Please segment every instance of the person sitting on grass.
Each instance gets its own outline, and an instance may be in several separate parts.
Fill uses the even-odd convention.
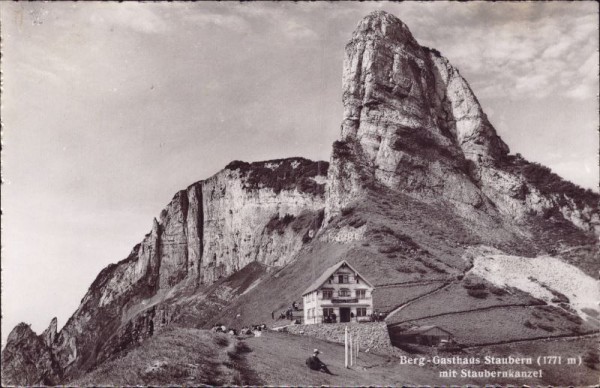
[[[318,354],[320,353],[318,349],[314,349],[313,355],[306,360],[306,364],[310,369],[314,370],[319,371],[333,375],[333,374],[328,368],[326,364],[325,364],[319,359]]]

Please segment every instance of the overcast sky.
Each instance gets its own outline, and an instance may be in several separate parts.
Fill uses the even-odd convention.
[[[420,44],[436,48],[456,66],[471,85],[497,131],[514,152],[546,165],[562,176],[586,188],[598,187],[598,6],[595,2],[573,3],[383,3],[47,3],[1,2],[3,92],[2,97],[3,144],[2,163],[2,343],[15,324],[24,320],[40,333],[56,315],[62,328],[99,271],[108,264],[123,259],[151,228],[151,223],[175,192],[211,175],[234,159],[250,161],[296,156],[328,160],[332,143],[338,136],[342,114],[341,85],[343,49],[358,21],[373,9],[384,9],[404,20]]]

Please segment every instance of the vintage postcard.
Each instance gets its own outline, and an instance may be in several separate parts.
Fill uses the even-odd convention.
[[[598,2],[24,2],[1,2],[2,216],[2,386],[36,386],[593,386],[599,383],[600,289],[600,221],[598,181]]]

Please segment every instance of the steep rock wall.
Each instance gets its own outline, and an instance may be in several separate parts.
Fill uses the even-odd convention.
[[[16,373],[10,374],[7,383],[19,384],[44,382],[54,384],[59,382],[59,376],[72,377],[87,370],[129,344],[141,340],[154,333],[170,313],[163,306],[158,310],[144,307],[147,302],[168,294],[174,287],[196,287],[201,284],[211,284],[220,277],[229,275],[254,261],[270,266],[280,266],[289,262],[305,243],[314,237],[321,224],[324,205],[324,187],[328,164],[324,162],[313,162],[299,157],[274,161],[251,163],[235,162],[205,181],[200,181],[177,193],[153,223],[151,232],[135,247],[127,258],[102,270],[82,300],[80,305],[59,333],[55,319],[39,338],[27,325],[27,330],[19,328],[10,338],[6,349],[34,348],[33,357],[35,368],[23,369],[19,358],[6,351],[7,367]],[[281,219],[290,220],[275,229],[268,227]],[[49,365],[57,371],[50,374]]]
[[[252,189],[247,172],[243,167],[225,170],[203,182],[202,188],[204,217],[204,245],[202,253],[203,261],[201,265],[201,282],[211,283],[218,279],[242,268],[251,262],[257,260],[269,266],[280,266],[286,264],[301,245],[303,236],[290,231],[286,234],[268,237],[262,231],[274,216],[280,218],[289,215],[295,217],[305,211],[316,212],[325,206],[321,187],[318,193],[299,190],[296,186],[279,190],[275,188]],[[265,173],[275,172],[281,162],[273,162]]]

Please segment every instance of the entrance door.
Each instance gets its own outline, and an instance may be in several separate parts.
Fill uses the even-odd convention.
[[[346,308],[340,308],[340,322],[350,322],[350,312],[351,312],[350,308]]]

